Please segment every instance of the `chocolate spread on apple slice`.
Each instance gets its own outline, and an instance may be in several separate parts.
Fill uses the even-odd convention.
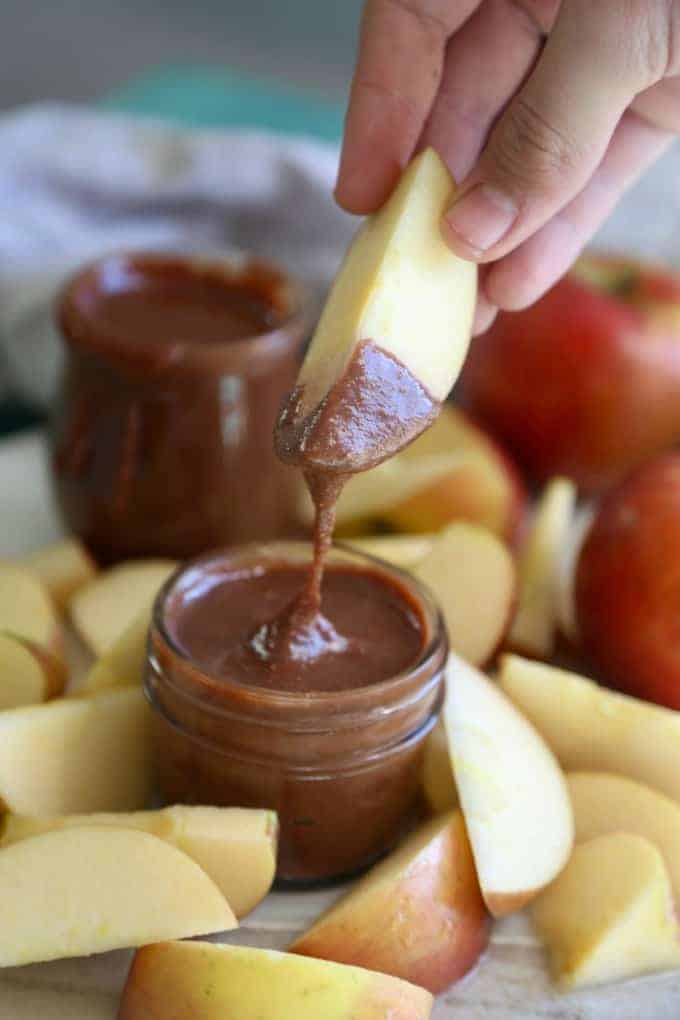
[[[348,642],[321,612],[324,561],[332,542],[337,500],[344,485],[355,473],[375,466],[403,448],[433,422],[441,406],[399,360],[367,339],[356,346],[345,370],[321,403],[310,411],[304,409],[304,388],[298,385],[284,402],[275,431],[275,448],[280,459],[301,468],[315,507],[314,556],[305,584],[295,599],[274,619],[265,623],[253,635],[251,646],[258,656],[276,667],[290,661],[307,662],[322,655],[347,652]]]

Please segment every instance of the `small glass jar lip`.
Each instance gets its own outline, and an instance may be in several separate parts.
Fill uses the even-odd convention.
[[[187,362],[210,364],[232,359],[241,362],[275,356],[300,342],[311,321],[311,295],[308,287],[299,279],[274,261],[245,250],[205,251],[186,249],[141,249],[113,250],[85,263],[75,270],[62,286],[56,301],[56,319],[69,345],[142,362],[152,359],[156,365],[164,367]],[[142,272],[163,265],[172,265],[192,273],[223,276],[226,282],[233,282],[250,271],[261,271],[270,277],[276,301],[285,306],[285,313],[271,327],[245,337],[204,344],[192,343],[188,341],[171,341],[166,344],[136,338],[134,345],[112,331],[107,332],[96,319],[85,314],[77,300],[79,291],[89,286],[95,288],[106,274],[114,275],[136,267]]]
[[[430,634],[417,659],[394,677],[362,687],[330,692],[320,691],[295,692],[270,690],[233,680],[220,679],[221,688],[239,693],[250,693],[273,706],[326,708],[344,701],[352,704],[353,710],[359,709],[364,701],[373,702],[377,696],[398,692],[404,682],[426,668],[437,655],[446,632],[442,613],[433,595],[426,586],[408,572],[364,551],[341,542],[333,544],[329,555],[340,553],[355,562],[373,567],[394,578],[410,591],[415,593],[424,608],[424,613],[430,625]],[[308,559],[313,547],[309,541],[282,540],[223,547],[204,554],[180,565],[162,586],[154,602],[152,613],[152,626],[172,652],[208,685],[212,679],[210,674],[200,668],[175,640],[165,625],[164,614],[165,602],[179,580],[187,572],[229,557],[252,555],[253,559],[267,555],[281,563],[292,552],[305,553]],[[207,711],[220,715],[219,707],[200,702]],[[384,709],[385,714],[391,710],[389,703]]]

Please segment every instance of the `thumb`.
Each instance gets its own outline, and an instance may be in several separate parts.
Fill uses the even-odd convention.
[[[637,92],[662,77],[666,66],[660,39],[660,5],[643,0],[631,0],[624,18],[619,0],[564,0],[557,22],[534,71],[498,121],[479,160],[445,216],[442,229],[447,242],[462,256],[480,261],[496,260],[510,251],[538,229],[582,189],[601,160],[620,117]]]

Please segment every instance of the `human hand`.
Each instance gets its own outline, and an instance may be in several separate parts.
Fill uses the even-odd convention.
[[[429,144],[438,151],[462,186],[441,227],[455,252],[482,264],[475,332],[488,328],[498,308],[514,310],[532,303],[564,273],[623,193],[680,133],[680,0],[368,0],[364,14],[359,55],[352,87],[336,194],[337,200],[347,211],[366,214],[380,206],[390,193],[400,173],[415,151]]]

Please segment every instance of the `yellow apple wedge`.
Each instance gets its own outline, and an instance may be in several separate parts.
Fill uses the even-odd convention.
[[[269,950],[195,941],[162,943],[144,947],[136,952],[121,1000],[118,1020],[256,1020],[429,1020],[433,998],[427,991],[386,975],[346,966]]]
[[[519,472],[497,442],[459,408],[447,403],[434,423],[399,455],[406,468],[419,461],[434,460],[437,456],[457,454],[458,459],[449,472],[432,479],[411,494],[406,494],[392,504],[384,515],[387,523],[398,530],[409,532],[436,531],[457,519],[478,523],[509,541],[514,539],[524,514],[527,497]]]
[[[423,789],[428,805],[435,814],[443,813],[458,806],[458,798],[452,768],[447,735],[442,718],[440,719],[432,731],[426,742],[423,760]]]
[[[576,498],[576,488],[573,482],[567,479],[558,478],[551,481],[544,490],[538,503],[532,525],[520,552],[518,572],[518,604],[508,636],[508,644],[513,648],[526,654],[547,660],[553,653],[557,628],[560,572],[564,548],[572,523]]]
[[[454,654],[449,659],[444,717],[457,789],[466,823],[484,900],[493,915],[502,916],[521,908],[549,884],[565,865],[573,844],[573,817],[565,780],[555,757],[541,737],[493,682]]]
[[[159,810],[128,813],[108,813],[56,816],[7,814],[0,822],[0,848],[46,832],[89,826],[146,831],[181,850],[194,860],[219,888],[237,917],[244,917],[269,893],[275,875],[278,829],[276,813],[263,809],[225,808],[177,805]]]
[[[29,640],[42,647],[57,657],[61,657],[63,652],[63,642],[60,624],[55,608],[46,589],[36,574],[25,565],[3,562],[0,565],[0,631],[8,632]]]
[[[623,832],[617,832],[592,839],[576,847],[564,871],[533,905],[532,915],[536,928],[548,947],[554,978],[564,990],[618,980],[649,972],[680,967],[680,942],[669,879],[660,853],[650,842],[639,836]]]
[[[73,694],[79,695],[84,692],[90,692],[120,686],[141,685],[146,661],[147,640],[152,608],[148,606],[131,621],[88,671],[81,685]]]
[[[459,522],[451,525],[437,535],[428,554],[413,569],[414,575],[431,589],[439,602],[447,628],[452,649],[472,664],[481,666],[489,661],[503,640],[512,616],[516,589],[516,572],[512,556],[501,540],[487,530],[475,525]]]
[[[594,515],[594,505],[590,504],[582,507],[576,511],[564,545],[560,564],[558,584],[557,613],[558,629],[570,645],[577,648],[580,641],[575,602],[575,575],[580,553]]]
[[[567,780],[574,814],[575,838],[577,843],[616,831],[624,831],[647,838],[661,852],[668,870],[676,901],[680,903],[680,804],[661,793],[626,777],[610,773],[584,771],[567,773]]]
[[[68,678],[66,668],[63,662],[34,642],[10,633],[0,633],[0,710],[41,703],[62,693]]]
[[[393,853],[368,872],[353,889],[291,945],[291,952],[379,971],[420,985],[437,994],[467,973],[476,962],[488,942],[489,920],[480,893],[462,813],[457,811],[434,819],[417,830]]]
[[[145,610],[149,610],[160,588],[177,566],[173,561],[148,559],[123,563],[101,572],[90,582],[77,590],[70,600],[68,606],[72,622],[78,634],[97,657],[101,657],[123,633]]]
[[[231,909],[216,886],[191,858],[154,836],[132,830],[83,827],[46,833],[20,842],[0,851],[0,895],[3,923],[0,927],[0,968],[89,954],[174,938],[213,933],[238,926]]]
[[[341,537],[350,537],[374,530],[377,523],[387,520],[391,508],[401,501],[448,478],[460,465],[461,455],[455,451],[434,454],[405,464],[402,454],[397,454],[372,469],[353,476],[343,488],[336,507],[336,532]],[[314,520],[314,508],[306,485],[299,489],[298,506],[298,517],[302,523],[309,525]]]
[[[412,567],[426,556],[431,547],[433,539],[432,535],[407,534],[387,534],[362,536],[350,539],[343,543],[353,549],[378,558],[403,569]]]
[[[375,349],[404,366],[432,401],[441,402],[449,393],[458,375],[468,348],[476,298],[477,266],[455,256],[444,241],[440,221],[454,193],[455,184],[439,155],[431,148],[419,153],[407,168],[391,196],[380,210],[366,219],[354,239],[333,284],[298,377],[299,402],[295,415],[303,420],[318,410],[358,353],[361,343],[369,340]],[[393,430],[394,448],[384,449],[389,436],[374,449],[368,435],[363,438],[361,463],[353,462],[353,470],[367,468],[403,446],[405,439]],[[332,440],[325,448],[334,454],[337,448]],[[325,465],[338,471],[342,466],[334,461]]]
[[[577,674],[512,655],[501,658],[499,681],[501,688],[543,736],[566,770],[591,770],[617,773],[647,784],[680,802],[680,713],[608,690]]]
[[[53,700],[44,704],[21,707],[0,712],[0,800],[12,811],[30,814],[55,814],[79,812],[136,810],[145,806],[151,793],[151,764],[150,711],[141,688],[124,688],[85,697]]]
[[[66,538],[39,549],[24,558],[24,562],[32,569],[44,585],[53,601],[60,609],[65,607],[74,592],[92,579],[97,571],[97,566],[81,542],[75,538]]]

